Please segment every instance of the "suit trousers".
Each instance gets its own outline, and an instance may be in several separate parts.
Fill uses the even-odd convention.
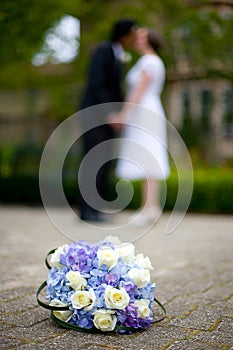
[[[105,147],[101,147],[101,152],[97,152],[93,158],[89,163],[88,168],[80,173],[82,184],[84,184],[84,190],[87,195],[87,198],[91,198],[91,202],[95,202],[95,208],[91,205],[85,197],[85,200],[80,192],[80,211],[81,219],[84,220],[90,216],[94,215],[98,216],[103,209],[98,202],[98,198],[93,198],[93,194],[90,189],[90,180],[91,182],[95,181],[98,194],[102,199],[107,200],[108,194],[108,180],[110,169],[112,168],[113,162],[112,160],[106,162],[105,160],[113,155],[113,150],[109,144]],[[93,148],[103,142],[114,138],[114,133],[110,126],[106,124],[94,128],[86,132],[83,136],[83,156],[87,155]],[[99,165],[97,173],[96,171],[96,161]],[[97,177],[94,180],[93,177]]]

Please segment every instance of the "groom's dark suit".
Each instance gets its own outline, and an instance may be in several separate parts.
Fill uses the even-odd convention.
[[[95,51],[91,59],[87,83],[81,107],[82,110],[92,106],[112,102],[118,102],[122,101],[120,82],[121,70],[121,63],[115,56],[112,44],[110,43],[103,43]],[[83,139],[84,156],[95,146],[109,139],[114,138],[115,134],[112,128],[107,123],[93,128],[84,134]],[[96,179],[96,184],[99,194],[106,200],[106,188],[107,178],[110,166],[110,162],[108,162],[99,169]],[[99,211],[92,208],[81,196],[80,203],[80,208],[81,218],[84,220],[99,220]],[[97,115],[100,113],[91,113],[88,115],[88,110],[85,112],[89,118],[102,118],[107,116]],[[107,110],[103,109],[103,113],[107,114]],[[111,151],[108,146],[107,153]],[[92,172],[90,168],[88,172]],[[85,173],[83,175],[85,178]],[[88,182],[86,186],[88,187]]]
[[[121,63],[116,58],[114,54],[112,44],[110,43],[104,43],[97,48],[93,55],[91,59],[88,78],[87,85],[83,100],[81,107],[84,108],[94,105],[103,103],[112,102],[118,102],[122,100],[120,84],[120,67]]]

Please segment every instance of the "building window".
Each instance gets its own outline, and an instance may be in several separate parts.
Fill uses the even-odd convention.
[[[225,90],[223,98],[224,103],[223,106],[223,124],[222,122],[223,128],[223,133],[226,138],[231,137],[233,137],[233,89],[231,88],[226,90]]]
[[[198,139],[196,133],[196,127],[194,122],[193,119],[191,111],[191,105],[190,92],[186,90],[182,93],[182,121],[183,119],[182,126],[180,132],[181,135],[186,145],[189,149],[196,146]]]
[[[210,90],[204,89],[201,92],[201,120],[200,118],[201,123],[200,128],[201,126],[201,131],[202,133],[209,132],[211,127],[211,121],[210,123],[211,117],[211,111],[213,102],[213,98],[212,93]]]

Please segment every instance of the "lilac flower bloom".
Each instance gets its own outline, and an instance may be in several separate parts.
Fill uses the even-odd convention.
[[[119,313],[119,320],[122,324],[124,326],[128,327],[139,328],[140,326],[138,319],[137,307],[133,304],[129,304],[124,310],[121,310],[117,313]]]
[[[131,281],[129,280],[125,280],[127,281],[121,281],[119,285],[121,286],[119,287],[124,287],[131,298],[135,298],[138,294],[137,286]]]
[[[144,329],[149,327],[153,321],[153,317],[151,316],[150,316],[146,318],[139,318],[138,315],[137,308],[135,305],[131,304],[129,304],[126,308],[125,310],[119,310],[118,313],[118,321],[124,326],[133,328],[138,329]]]
[[[111,273],[109,273],[105,275],[104,278],[104,282],[106,282],[106,284],[114,286],[114,287],[117,286],[119,280],[119,276],[117,274]]]
[[[77,270],[81,272],[86,269],[86,265],[87,267],[89,261],[89,265],[93,257],[94,253],[94,248],[90,245],[82,241],[78,242],[75,242],[70,245],[66,250],[65,248],[64,254],[61,254],[60,259],[61,263],[68,266],[72,267],[73,270]]]
[[[144,329],[149,328],[149,327],[153,321],[153,318],[151,317],[147,317],[149,318],[140,318],[138,319],[140,327],[140,328]]]

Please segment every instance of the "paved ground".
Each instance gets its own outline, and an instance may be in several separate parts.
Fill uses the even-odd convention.
[[[162,322],[153,326],[147,331],[132,335],[89,335],[63,329],[54,324],[49,318],[50,312],[37,305],[35,295],[37,287],[47,277],[47,271],[44,265],[44,257],[48,250],[70,241],[59,232],[50,221],[43,209],[23,207],[9,207],[1,206],[0,211],[0,235],[1,239],[0,258],[0,271],[1,275],[0,296],[1,316],[0,349],[58,349],[74,349],[99,350],[104,349],[121,350],[125,349],[136,350],[144,349],[173,350],[215,350],[219,349],[224,350],[233,349],[233,216],[212,216],[188,214],[174,233],[167,235],[163,232],[169,215],[164,213],[157,225],[146,235],[135,243],[137,250],[150,256],[154,267],[153,278],[157,285],[157,298],[163,302],[167,309],[167,318]],[[88,232],[75,220],[73,224],[79,231]],[[65,215],[60,208],[59,216]]]

